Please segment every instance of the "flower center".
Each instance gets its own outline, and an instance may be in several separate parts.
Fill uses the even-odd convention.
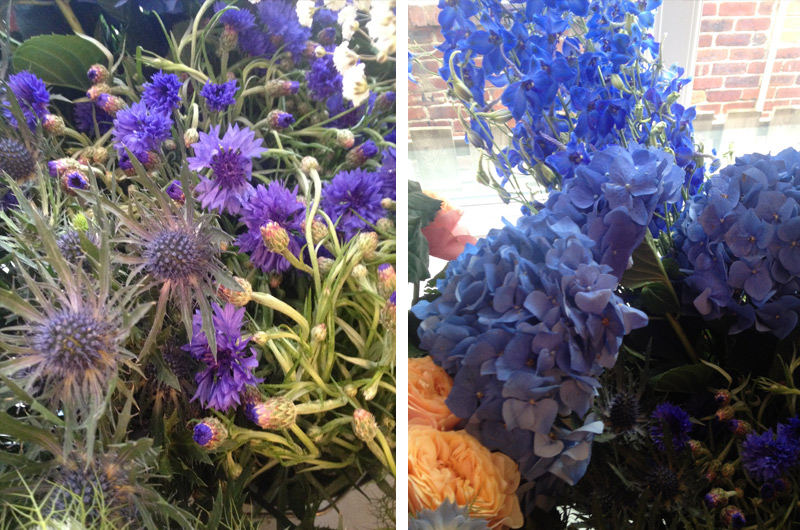
[[[248,158],[242,155],[240,149],[232,150],[226,150],[221,148],[219,152],[213,156],[210,166],[214,173],[217,183],[224,188],[233,188],[242,184],[244,180],[249,180],[248,162]]]

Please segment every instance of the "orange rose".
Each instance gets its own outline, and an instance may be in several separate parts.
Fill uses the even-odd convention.
[[[420,358],[410,358],[408,362],[409,376],[408,382],[409,406],[409,424],[428,425],[440,430],[451,430],[461,420],[452,413],[445,403],[445,400],[453,386],[453,381],[444,369],[434,364],[430,356]]]
[[[422,191],[430,197],[443,202],[433,221],[421,230],[429,245],[429,252],[431,256],[450,261],[455,259],[461,254],[468,243],[475,244],[478,240],[469,234],[466,229],[458,224],[464,214],[441,197],[429,191]]]
[[[492,453],[476,439],[464,431],[440,431],[432,427],[420,425],[410,425],[408,451],[409,509],[415,515],[423,509],[436,509],[444,500],[448,499],[460,506],[469,507],[471,517],[485,519],[492,529],[519,528],[523,525],[523,517],[515,492],[521,479],[517,464],[507,456],[500,453]]]

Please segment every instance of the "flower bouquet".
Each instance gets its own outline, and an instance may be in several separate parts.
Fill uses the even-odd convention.
[[[276,2],[184,2],[185,19],[170,26],[164,56],[139,47],[131,53],[85,34],[36,37],[12,46],[12,71],[2,97],[0,167],[3,171],[0,247],[0,305],[3,322],[0,345],[0,528],[256,528],[268,512],[281,528],[312,527],[317,512],[347,490],[372,481],[393,499],[394,451],[395,281],[394,8],[391,2]],[[382,518],[392,525],[388,500]],[[124,40],[124,24],[111,32]]]
[[[800,154],[792,148],[777,154],[741,156],[725,165],[694,139],[694,110],[676,103],[687,80],[680,69],[664,69],[651,29],[659,1],[595,0],[549,0],[503,3],[491,0],[441,0],[439,20],[444,38],[442,75],[465,126],[467,140],[483,153],[477,179],[522,205],[522,217],[467,247],[412,309],[418,337],[415,345],[430,356],[410,360],[409,505],[413,528],[794,528],[797,518],[800,421],[797,416],[798,265]],[[487,94],[497,86],[502,94],[492,101]]]

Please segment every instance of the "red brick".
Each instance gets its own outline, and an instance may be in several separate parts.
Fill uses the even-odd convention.
[[[430,80],[430,84],[435,88],[437,89],[444,90],[448,88],[447,84],[444,79],[438,77]]]
[[[736,102],[734,103],[729,103],[722,106],[723,111],[726,113],[732,110],[751,109],[755,108],[753,102]]]
[[[705,1],[703,5],[703,16],[713,16],[717,14],[717,4],[714,2]]]
[[[776,91],[777,91],[777,87],[769,87],[767,91],[767,99],[774,99]]]
[[[728,49],[710,48],[712,49],[703,49],[698,51],[696,60],[699,62],[706,62],[719,61],[724,60],[728,58]]]
[[[800,76],[798,76],[796,84],[800,85]]]
[[[764,73],[766,63],[762,61],[760,62],[753,62],[748,64],[747,73],[755,74],[759,74]]]
[[[719,75],[742,74],[747,72],[748,63],[741,62],[735,63],[726,62],[722,63],[717,63],[713,64],[712,69],[713,75]]]
[[[428,127],[430,126],[430,122],[426,120],[420,120],[418,121],[409,121],[408,126],[410,128],[424,127]]]
[[[800,60],[790,60],[781,62],[781,67],[780,71],[785,72],[800,72]],[[775,64],[778,64],[777,60]]]
[[[741,98],[742,91],[733,89],[731,90],[711,90],[707,91],[707,100],[710,102],[730,102],[737,101]]]
[[[800,99],[794,99],[791,101],[791,105],[794,106],[800,106]]]
[[[742,91],[742,95],[741,100],[753,100],[757,99],[760,89],[758,88],[747,88]]]
[[[770,0],[762,1],[759,6],[758,13],[761,15],[768,15],[772,14],[773,9],[775,1]]]
[[[773,110],[774,108],[781,107],[786,107],[791,105],[792,100],[788,99],[783,99],[785,100],[780,100],[766,101],[764,106],[764,110],[767,111]]]
[[[755,14],[757,2],[752,1],[748,2],[737,1],[735,2],[724,2],[720,4],[718,12],[720,16],[750,16]]]
[[[751,34],[731,33],[727,34],[723,33],[716,36],[715,42],[716,46],[746,46],[750,44],[751,40]]]
[[[766,43],[768,39],[767,33],[763,32],[757,32],[752,35],[751,42],[751,46],[760,46]]]
[[[731,31],[733,28],[733,22],[731,19],[719,18],[712,18],[708,19],[704,18],[701,22],[701,32],[716,33],[727,31]]]
[[[771,86],[790,86],[795,84],[796,78],[795,74],[773,74],[770,78],[769,82]]]
[[[792,87],[778,88],[776,95],[777,98],[793,98],[800,97],[800,86]]]
[[[725,88],[748,88],[755,87],[759,86],[760,82],[760,76],[754,75],[744,76],[729,76],[725,78]]]
[[[695,70],[695,77],[705,76],[710,74],[710,65],[706,64],[697,64]]]
[[[428,107],[428,113],[432,119],[453,119],[457,118],[457,114],[455,110],[452,105],[445,105],[443,106]]]
[[[408,120],[427,119],[427,114],[425,108],[419,107],[408,107]]]
[[[779,49],[776,57],[779,59],[795,59],[800,58],[800,47],[795,47],[791,48],[787,48]]]
[[[744,18],[737,21],[734,28],[738,31],[757,31],[770,29],[771,19],[768,17],[761,17],[759,18]]]
[[[408,23],[409,27],[416,26],[428,26],[423,6],[409,6],[408,11]]]
[[[712,36],[708,34],[703,34],[699,36],[698,46],[701,47],[710,47],[712,44]]]
[[[711,104],[705,103],[707,104],[697,105],[697,112],[710,112],[715,114],[719,114],[721,110],[722,104]]]
[[[765,59],[767,54],[767,50],[762,48],[741,48],[730,50],[730,60],[752,60]]]
[[[706,102],[706,95],[705,91],[701,90],[693,90],[691,97],[691,104],[694,105],[700,103]]]
[[[701,90],[708,89],[721,88],[723,84],[723,77],[702,77],[694,80],[693,85],[693,90]]]

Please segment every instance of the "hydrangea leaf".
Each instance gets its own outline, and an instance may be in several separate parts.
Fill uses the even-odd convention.
[[[633,266],[625,271],[620,282],[624,287],[631,289],[638,289],[654,282],[659,282],[667,284],[669,280],[649,231],[641,244],[637,247],[632,256],[633,262]]]
[[[13,67],[17,71],[27,70],[35,74],[48,84],[74,88],[82,91],[88,88],[89,82],[86,77],[86,73],[94,63],[104,63],[106,59],[104,53],[96,46],[90,42],[77,36],[53,35],[46,35],[31,38],[24,42],[15,52],[13,56]]]
[[[704,364],[693,364],[674,368],[656,376],[651,379],[655,390],[666,392],[671,392],[694,393],[699,389],[708,387],[712,378],[717,374],[716,370]]]
[[[645,308],[650,315],[661,315],[669,313],[678,313],[680,308],[674,297],[670,288],[667,284],[660,282],[654,282],[644,286],[641,292],[641,298]]]
[[[431,275],[428,270],[429,260],[429,248],[428,243],[421,231],[432,222],[441,206],[442,202],[431,198],[423,193],[419,183],[408,181],[408,202],[409,252],[408,281],[414,283],[423,281]]]

